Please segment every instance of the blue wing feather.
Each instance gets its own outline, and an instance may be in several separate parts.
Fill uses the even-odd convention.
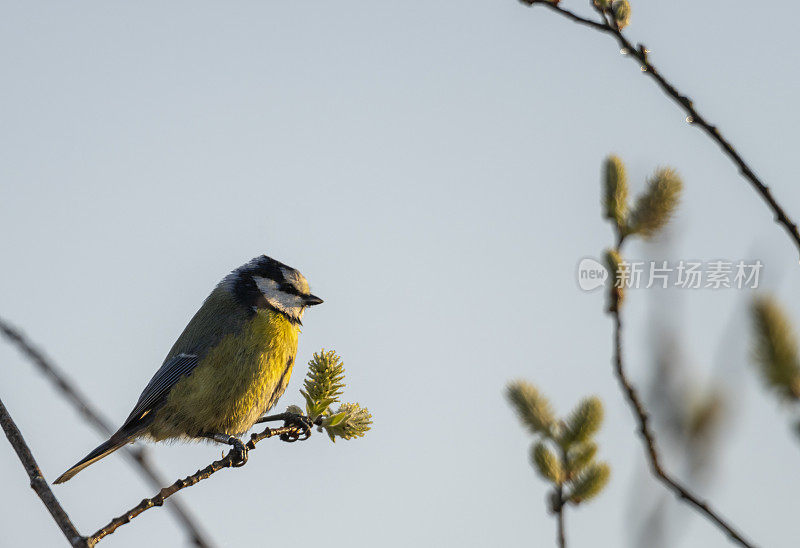
[[[125,421],[122,429],[132,426],[140,421],[149,412],[162,405],[165,401],[170,391],[181,378],[190,375],[199,362],[198,355],[180,353],[164,363],[152,378],[143,391],[133,410]]]

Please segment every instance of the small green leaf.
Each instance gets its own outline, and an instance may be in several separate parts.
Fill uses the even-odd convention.
[[[336,426],[342,422],[346,418],[346,413],[337,413],[327,417],[323,420],[322,425],[324,427],[332,427]]]

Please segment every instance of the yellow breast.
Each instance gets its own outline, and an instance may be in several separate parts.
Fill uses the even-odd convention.
[[[155,440],[184,436],[195,437],[208,433],[239,435],[250,429],[257,419],[272,407],[285,390],[290,378],[298,344],[299,328],[281,314],[268,310],[259,310],[252,318],[248,319],[238,333],[224,336],[204,357],[190,376],[178,382],[171,392],[164,407],[157,412],[148,432]]]

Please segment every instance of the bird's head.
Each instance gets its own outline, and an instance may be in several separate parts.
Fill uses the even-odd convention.
[[[262,255],[239,267],[226,278],[235,296],[246,306],[255,310],[268,308],[284,314],[290,321],[300,324],[305,307],[321,304],[323,300],[310,293],[309,285],[305,277],[297,270],[267,256]]]

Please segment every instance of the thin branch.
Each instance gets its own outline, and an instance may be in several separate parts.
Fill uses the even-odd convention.
[[[0,332],[24,354],[56,387],[86,421],[100,433],[107,437],[113,433],[112,424],[93,407],[73,382],[36,348],[27,339],[22,332],[0,317]],[[189,511],[180,500],[174,499],[169,506],[178,521],[182,524],[194,545],[200,548],[210,548],[213,544],[202,531]],[[125,455],[137,465],[143,475],[153,487],[158,488],[166,482],[149,461],[148,452],[143,448],[127,445],[123,450]]]
[[[554,494],[559,502],[555,510],[557,522],[557,546],[560,548],[566,548],[564,513],[565,515],[564,508],[567,505],[563,499],[563,485],[558,485]]]
[[[0,401],[0,425],[19,458],[30,479],[30,485],[39,497],[72,547],[87,548],[91,545],[88,540],[79,533],[50,488],[23,437],[1,400]]]
[[[783,227],[800,253],[800,235],[797,224],[790,219],[782,207],[773,196],[769,187],[763,183],[730,142],[723,136],[716,126],[706,120],[695,108],[691,99],[676,89],[657,69],[649,60],[649,50],[641,43],[635,46],[628,40],[615,23],[609,23],[608,14],[589,0],[604,21],[600,22],[585,18],[561,7],[558,3],[545,0],[519,0],[528,6],[541,5],[577,23],[590,27],[614,37],[625,52],[642,67],[643,73],[651,77],[666,95],[679,105],[686,114],[688,122],[699,127],[721,148],[723,152],[737,167],[742,176],[747,180],[755,191],[762,197],[774,214],[775,221]]]
[[[564,482],[570,477],[567,473],[555,487],[552,496],[552,511],[556,514],[557,528],[557,548],[566,548],[565,525],[565,508],[568,502],[564,497]],[[558,443],[560,451],[560,461],[565,472],[568,461],[568,457],[566,448]]]
[[[529,6],[538,5],[542,5],[557,12],[561,15],[568,18],[577,23],[594,28],[600,31],[606,31],[606,25],[602,23],[581,16],[568,10],[560,8],[557,3],[545,0],[520,0],[520,2]]]
[[[88,540],[92,546],[106,536],[113,533],[121,526],[128,523],[134,518],[151,508],[163,505],[164,501],[182,489],[192,486],[209,477],[222,469],[232,467],[239,457],[231,450],[221,459],[213,462],[208,466],[183,479],[179,479],[171,485],[160,490],[155,496],[145,499],[140,503],[120,516],[112,520],[106,525],[93,534]],[[305,439],[311,434],[307,426],[297,425],[290,425],[276,428],[267,428],[259,433],[252,433],[250,441],[245,445],[249,450],[253,450],[259,441],[276,436],[288,441],[293,441]]]
[[[612,302],[609,308],[614,320],[614,354],[613,359],[615,374],[633,412],[638,420],[639,430],[645,448],[652,473],[681,500],[695,508],[729,536],[731,540],[744,547],[753,548],[755,545],[745,539],[743,534],[739,532],[704,501],[692,493],[684,486],[674,479],[663,469],[656,445],[655,435],[649,423],[649,415],[636,390],[628,379],[624,368],[622,356],[622,325],[619,307],[618,292],[612,292]]]

